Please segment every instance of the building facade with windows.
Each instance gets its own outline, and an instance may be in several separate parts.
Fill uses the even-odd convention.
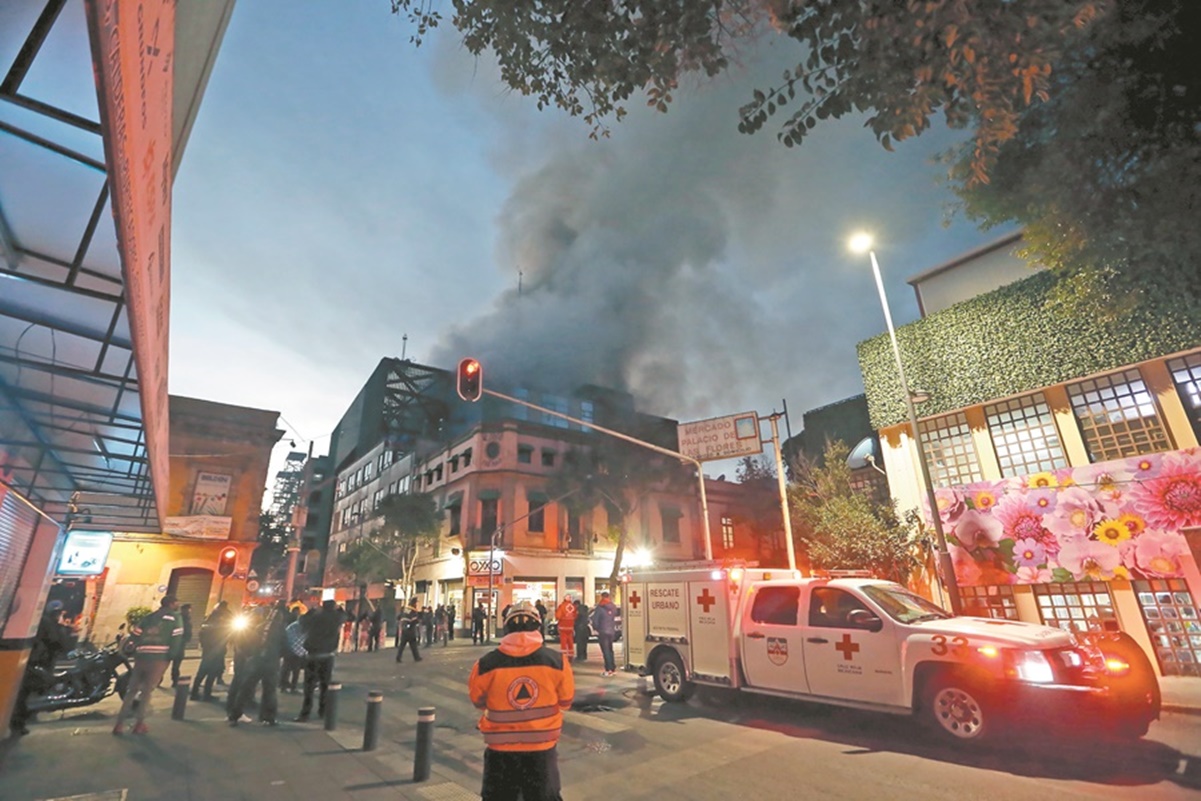
[[[1201,334],[1195,325],[1201,314],[1197,297],[1149,286],[1138,311],[1093,315],[1066,314],[1062,305],[1051,302],[1058,276],[1041,273],[975,297],[963,298],[897,331],[909,385],[931,398],[917,408],[923,448],[966,613],[1082,629],[1094,624],[1124,629],[1142,645],[1164,675],[1201,676],[1201,575],[1197,568],[1201,510]],[[860,344],[860,358],[872,419],[878,428],[891,489],[903,508],[923,508],[931,519],[887,335]]]
[[[590,605],[603,589],[619,594],[620,588],[609,586],[616,550],[608,514],[603,506],[581,512],[551,489],[569,451],[589,449],[602,435],[588,426],[589,421],[674,450],[676,446],[676,422],[636,411],[630,395],[598,387],[581,387],[569,397],[519,388],[507,394],[583,421],[577,423],[489,396],[473,404],[457,399],[449,372],[386,358],[338,425],[331,448],[337,462],[325,590],[339,601],[354,602],[359,593],[337,570],[337,555],[381,523],[379,505],[389,495],[417,492],[432,494],[441,513],[440,536],[420,553],[411,589],[378,583],[367,588],[368,601],[394,604],[396,593],[411,592],[421,605],[453,604],[463,622],[479,602],[498,610],[517,600],[542,600],[552,609],[565,596],[581,597]],[[624,523],[629,531],[627,555],[645,548],[662,560],[691,560],[704,554],[695,479],[685,479],[672,488],[653,489],[638,499]],[[709,503],[715,538],[723,515],[731,515],[729,503]]]

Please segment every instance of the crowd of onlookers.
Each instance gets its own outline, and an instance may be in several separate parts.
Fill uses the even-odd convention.
[[[202,656],[191,682],[190,697],[192,701],[214,701],[215,688],[225,687],[225,712],[231,727],[254,721],[247,713],[257,696],[258,722],[268,726],[277,724],[279,693],[304,693],[298,720],[308,720],[315,705],[317,714],[322,716],[335,658],[339,652],[374,651],[384,647],[388,632],[383,604],[366,602],[356,615],[329,599],[311,610],[300,600],[246,608],[236,613],[224,600],[195,628],[188,603],[181,606],[173,595],[166,595],[159,609],[118,632],[117,643],[133,662],[133,675],[113,734],[123,734],[125,718],[136,715],[135,734],[149,731],[144,719],[150,705],[150,691],[164,683],[169,667],[172,684],[179,681],[184,649],[196,635]],[[592,611],[579,600],[565,599],[555,611],[560,651],[569,659],[586,659],[591,622],[598,636],[607,674],[614,670],[612,658],[612,606],[606,594]],[[400,607],[395,619],[396,662],[401,662],[406,649],[420,662],[419,646],[447,645],[455,636],[457,613],[454,604],[420,605],[416,597]],[[62,603],[49,603],[35,659],[51,663],[66,653],[74,640],[69,622],[62,619]],[[464,622],[471,630],[473,642],[482,644],[490,637],[486,630],[487,610],[482,601]],[[551,618],[550,610],[539,600],[535,605],[544,636]]]

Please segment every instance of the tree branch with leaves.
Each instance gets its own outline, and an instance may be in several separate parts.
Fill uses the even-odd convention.
[[[850,447],[839,440],[827,444],[822,467],[810,462],[800,463],[798,481],[789,487],[790,509],[798,548],[806,554],[813,570],[867,570],[879,577],[905,584],[919,563],[910,527],[899,519],[893,502],[881,503],[851,486],[851,471],[846,462]]]

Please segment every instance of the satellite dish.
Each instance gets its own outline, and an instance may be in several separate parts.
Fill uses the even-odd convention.
[[[871,462],[878,460],[878,456],[876,452],[876,444],[874,438],[869,436],[861,440],[851,451],[846,460],[847,466],[853,470],[868,467]]]

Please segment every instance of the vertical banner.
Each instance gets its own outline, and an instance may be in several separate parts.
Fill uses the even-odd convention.
[[[85,0],[110,188],[136,364],[150,476],[157,497],[165,497],[168,486],[168,409],[167,404],[170,237],[174,34],[175,30],[175,0]]]

